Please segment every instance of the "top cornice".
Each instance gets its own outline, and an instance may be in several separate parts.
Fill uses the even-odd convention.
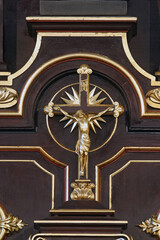
[[[109,21],[116,22],[114,21],[118,22],[118,21],[122,22],[126,22],[128,21],[133,22],[137,22],[137,17],[56,17],[40,16],[28,16],[30,17],[26,17],[26,19],[28,22],[31,21],[43,21],[41,22],[48,21],[55,21],[53,22],[58,21],[104,21],[111,22]]]
[[[70,31],[75,32],[126,32],[128,35],[129,39],[136,35],[136,26],[137,18],[135,17],[62,17],[34,16],[30,16],[26,18],[26,19],[29,29],[31,35],[35,37],[38,31],[39,32],[57,32],[55,31],[64,32]]]

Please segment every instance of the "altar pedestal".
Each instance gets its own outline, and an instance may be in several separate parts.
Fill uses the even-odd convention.
[[[47,219],[41,220],[34,220],[35,226],[40,232],[32,237],[31,240],[46,239],[60,239],[58,238],[65,239],[75,239],[80,237],[84,239],[99,239],[103,238],[112,240],[113,239],[130,239],[128,236],[122,233],[126,228],[128,223],[127,221],[119,220],[115,219],[114,214],[114,210],[108,210],[103,207],[99,202],[86,200],[82,200],[80,201],[69,201],[64,204],[61,209],[53,210],[51,212],[51,217]]]

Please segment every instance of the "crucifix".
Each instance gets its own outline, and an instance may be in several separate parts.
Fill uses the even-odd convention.
[[[89,182],[91,181],[88,178],[88,155],[90,148],[91,142],[89,132],[90,128],[96,133],[94,125],[101,128],[98,121],[105,122],[101,115],[112,115],[116,118],[124,112],[123,106],[119,106],[119,103],[112,101],[112,104],[101,104],[105,101],[106,97],[104,98],[98,99],[102,91],[95,94],[96,86],[90,92],[89,75],[93,72],[88,66],[84,64],[76,71],[79,75],[79,93],[72,87],[73,97],[70,93],[66,92],[68,99],[60,97],[66,104],[55,104],[51,100],[48,105],[44,107],[44,111],[49,117],[53,117],[56,114],[63,114],[62,122],[68,120],[68,123],[64,126],[66,127],[73,123],[71,131],[73,131],[76,126],[78,126],[78,139],[75,148],[75,152],[78,156],[78,179],[71,185],[74,189],[71,195],[71,199],[93,199],[94,195],[92,191],[94,184]]]

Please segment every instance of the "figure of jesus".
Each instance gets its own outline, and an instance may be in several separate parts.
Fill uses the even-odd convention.
[[[80,169],[80,176],[84,176],[86,170],[86,166],[88,166],[88,153],[90,149],[91,142],[89,134],[90,122],[97,119],[111,109],[111,107],[109,107],[95,115],[89,116],[89,115],[84,113],[82,110],[78,110],[75,114],[72,115],[68,113],[59,107],[54,107],[54,110],[57,110],[61,112],[67,117],[77,122],[78,126],[78,138],[75,151],[78,156],[79,163]]]

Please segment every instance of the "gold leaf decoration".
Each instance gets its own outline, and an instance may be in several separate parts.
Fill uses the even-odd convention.
[[[0,108],[8,108],[13,106],[17,103],[18,95],[16,91],[14,89],[5,87],[0,87]]]
[[[142,228],[143,231],[147,231],[145,232],[148,233],[152,235],[157,236],[160,240],[160,213],[157,217],[157,215],[152,215],[150,219],[149,217],[149,219],[144,221],[139,225],[137,225],[141,228]]]
[[[83,183],[79,182],[81,183],[76,184],[78,183],[73,183],[72,182],[71,187],[74,188],[73,192],[71,194],[71,199],[74,200],[79,200],[84,199],[93,200],[94,198],[94,193],[92,192],[92,188],[93,188],[96,186],[92,183],[85,183],[85,182]]]
[[[23,220],[18,219],[18,217],[14,217],[12,214],[8,214],[6,218],[5,219],[0,221],[0,228],[4,228],[5,229],[7,234],[15,231],[19,231],[25,224],[21,221]]]
[[[21,229],[23,229],[21,228],[27,224],[24,224],[22,220],[21,220],[17,217],[16,217],[11,214],[7,214],[1,206],[0,207],[0,231],[1,229],[0,234],[0,240],[4,239],[6,236],[6,235],[11,233],[15,231],[17,232],[18,231]]]

